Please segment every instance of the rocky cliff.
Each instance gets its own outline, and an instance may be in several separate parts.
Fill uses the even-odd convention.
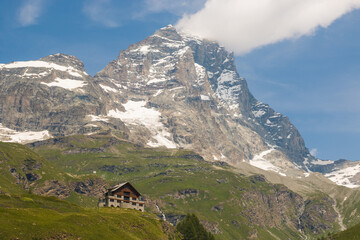
[[[114,98],[120,95],[126,112],[115,109],[112,116],[118,117],[130,128],[134,131],[139,131],[134,140],[139,140],[150,146],[157,146],[176,147],[193,149],[204,156],[209,160],[224,160],[236,165],[239,162],[245,161],[258,167],[266,162],[266,169],[276,171],[284,175],[293,174],[298,169],[306,169],[304,162],[305,158],[313,159],[306,148],[304,142],[299,133],[286,117],[272,110],[269,106],[258,101],[249,92],[246,81],[237,73],[233,55],[215,42],[204,40],[178,32],[171,25],[158,31],[153,35],[121,52],[116,60],[112,62],[95,76],[96,81]],[[159,118],[155,120],[149,110],[158,112]],[[149,114],[136,115],[136,111],[149,111]],[[156,124],[147,124],[143,122],[156,122]]]
[[[94,83],[94,79],[85,72],[83,64],[76,57],[60,54],[54,54],[36,61],[20,62],[15,62],[0,66],[0,137],[2,141],[28,142],[40,139],[44,139],[54,136],[94,132],[99,127],[88,124],[94,116],[106,113],[107,109],[110,105],[106,95],[100,87]],[[120,129],[123,125],[120,121],[112,123],[106,123]]]

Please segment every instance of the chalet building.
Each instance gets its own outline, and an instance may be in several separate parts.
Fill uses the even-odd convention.
[[[128,182],[120,184],[119,184],[111,188],[107,189],[107,191],[104,195],[104,197],[99,199],[98,207],[111,207],[128,208],[135,209],[140,211],[144,211],[144,204],[145,202],[143,198],[139,192]]]

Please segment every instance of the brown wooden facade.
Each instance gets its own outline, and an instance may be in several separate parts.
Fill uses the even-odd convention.
[[[111,188],[107,189],[107,191],[104,195],[104,197],[99,199],[99,207],[105,207],[103,206],[111,207],[128,208],[135,209],[140,211],[144,211],[144,208],[145,202],[140,193],[128,182],[127,182],[115,186]]]

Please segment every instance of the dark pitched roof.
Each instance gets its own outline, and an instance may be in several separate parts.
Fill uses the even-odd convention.
[[[126,183],[122,183],[114,186],[108,189],[108,191],[113,192],[121,188],[126,186],[127,185],[136,193],[138,194],[136,195],[142,195],[128,182],[124,182]]]

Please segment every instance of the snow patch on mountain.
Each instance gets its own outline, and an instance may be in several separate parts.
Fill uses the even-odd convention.
[[[350,188],[356,188],[360,186],[360,185],[355,184],[350,181],[351,179],[352,178],[360,172],[360,164],[354,166],[341,169],[333,171],[333,172],[324,175],[326,177],[338,185],[344,186]]]
[[[50,74],[52,72],[50,71],[46,71],[38,73],[28,73],[28,70],[30,69],[27,69],[22,76],[23,77],[32,77],[39,78],[44,77]]]
[[[83,81],[79,80],[67,79],[56,78],[54,82],[48,83],[42,82],[40,83],[48,86],[51,87],[60,87],[69,90],[73,90],[78,88],[82,88],[83,86],[87,85],[87,83]]]
[[[126,111],[120,111],[117,109],[109,111],[107,116],[120,119],[127,125],[142,125],[146,127],[152,134],[152,138],[157,141],[150,140],[147,144],[152,147],[157,147],[164,146],[168,148],[176,148],[176,146],[171,140],[171,135],[161,121],[161,113],[153,108],[146,108],[146,101],[129,101],[123,105]]]
[[[197,76],[197,83],[199,86],[204,85],[206,77],[206,70],[202,65],[195,63],[195,68]]]
[[[149,45],[143,45],[135,49],[129,50],[132,52],[138,52],[142,54],[142,55],[146,55],[150,52],[159,52],[159,50],[155,49],[154,49]]]
[[[303,163],[304,166],[307,172],[311,172],[312,171],[308,168],[309,164],[309,158],[305,157]]]
[[[7,142],[27,143],[37,141],[45,140],[50,138],[51,136],[49,132],[47,130],[41,131],[35,132],[37,131],[27,131],[19,132],[15,130],[5,127],[0,123],[0,141]]]
[[[266,114],[266,113],[267,112],[262,109],[258,110],[254,110],[252,111],[253,115],[257,118],[259,118]]]
[[[184,86],[178,86],[180,87],[176,87],[168,90],[168,91],[172,92],[170,91],[175,91],[180,89],[184,89]]]
[[[176,52],[174,53],[179,56],[180,56],[184,55],[189,49],[191,51],[190,47],[186,46],[186,47],[181,46],[179,46],[184,48],[182,48]]]
[[[206,95],[200,95],[201,100],[206,101],[210,101],[210,97]]]
[[[327,165],[335,163],[333,162],[335,161],[328,160],[324,160],[316,159],[316,161],[311,161],[312,164],[319,165]]]
[[[100,122],[102,121],[104,122],[108,122],[109,119],[105,116],[101,116],[100,114],[100,116],[92,115],[88,115],[86,116],[90,117],[91,121],[94,122],[98,122],[96,121]]]
[[[163,42],[162,45],[168,48],[176,49],[181,48],[185,46],[185,43],[181,41],[172,41],[170,42]]]
[[[162,46],[173,49],[177,49],[180,48],[185,47],[185,42],[171,39],[164,36],[162,36],[157,33],[156,33],[151,36],[154,38],[159,38],[165,41],[160,42]]]
[[[152,65],[156,66],[160,66],[158,65],[162,66],[168,64],[170,59],[171,59],[171,56],[166,56],[166,57],[155,60],[154,59],[155,63]]]
[[[163,91],[162,89],[158,89],[160,90],[156,90],[158,91],[154,94],[152,95],[155,97],[161,94]]]
[[[102,89],[106,92],[115,92],[115,93],[119,92],[119,91],[115,89],[105,85],[101,84],[99,84]]]
[[[149,74],[147,80],[147,85],[163,82],[170,80],[170,76],[169,72],[173,71],[175,67],[175,65],[172,61],[172,57],[168,56],[166,56],[166,57],[158,59],[155,64],[151,65],[151,66],[149,70]]]
[[[241,90],[241,86],[238,81],[236,72],[228,70],[224,70],[221,74],[220,76],[217,80],[218,84],[218,88],[216,90],[216,95],[222,100],[229,105],[230,109],[234,109],[238,108],[239,104],[238,103],[238,98]]]
[[[275,150],[276,149],[273,148],[269,149],[260,153],[260,154],[254,156],[252,160],[248,161],[251,165],[264,170],[269,171],[273,171],[283,176],[286,176],[286,174],[282,173],[280,168],[271,163],[270,161],[265,158],[265,156],[269,154]]]
[[[168,79],[164,77],[165,78],[156,78],[152,79],[147,82],[148,85],[156,83],[164,82],[168,80]]]
[[[110,117],[117,118],[121,119],[124,123],[131,125],[143,125],[147,127],[153,127],[151,126],[161,127],[163,126],[160,120],[161,113],[151,108],[147,108],[145,107],[146,103],[145,101],[127,101],[129,102],[123,104],[125,111],[126,112],[120,111],[117,109],[108,111],[108,116]]]
[[[167,131],[163,129],[155,135],[151,137],[157,141],[155,142],[150,140],[147,144],[148,146],[153,147],[158,147],[165,146],[166,148],[173,149],[174,149],[178,146],[168,139],[169,138],[171,137],[171,134]]]
[[[30,68],[28,67],[37,68],[45,68],[54,69],[60,71],[66,72],[73,76],[78,77],[84,77],[79,73],[86,74],[70,66],[66,67],[66,66],[59,65],[54,63],[37,60],[38,61],[20,61],[2,65],[0,69],[6,68],[4,69],[24,68]]]

